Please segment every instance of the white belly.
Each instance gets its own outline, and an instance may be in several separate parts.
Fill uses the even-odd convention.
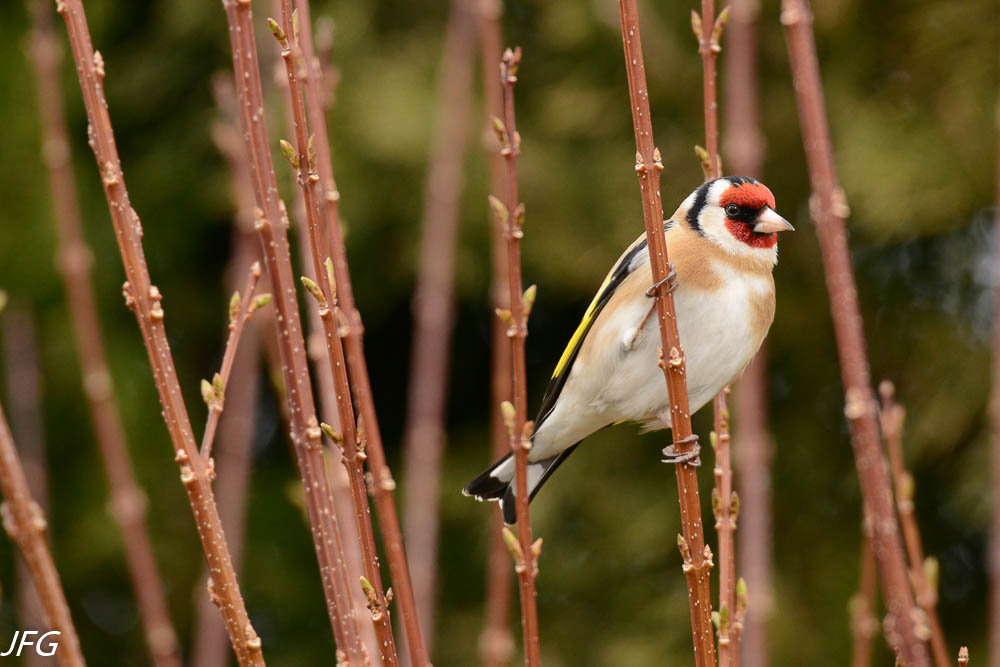
[[[679,333],[686,361],[689,407],[692,413],[698,410],[744,369],[761,342],[752,339],[749,323],[750,318],[748,301],[742,290],[724,289],[711,292],[679,290],[675,294]],[[668,412],[668,398],[662,370],[657,366],[657,355],[661,340],[655,314],[645,324],[637,349],[624,354],[617,371],[610,373],[604,389],[595,398],[594,407],[599,407],[615,421],[625,420],[645,422]],[[642,311],[627,324],[617,323],[624,337],[630,325],[634,327],[642,316]]]

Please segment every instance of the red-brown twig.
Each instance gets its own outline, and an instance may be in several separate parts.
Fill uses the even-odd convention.
[[[944,667],[950,664],[948,649],[937,612],[938,592],[938,559],[924,557],[921,537],[914,511],[914,500],[915,484],[912,476],[905,468],[903,449],[903,426],[905,419],[905,408],[895,402],[895,388],[891,381],[885,380],[878,386],[883,405],[879,416],[883,435],[888,451],[897,507],[910,568],[910,575],[917,602],[926,614],[930,632],[930,647],[937,667]]]
[[[991,665],[1000,665],[1000,141],[997,148],[996,189],[996,198],[994,210],[994,306],[992,354],[992,385],[989,409],[992,432],[991,463],[992,514],[989,545],[988,566],[990,595],[989,624],[989,646]],[[1000,100],[997,101],[995,130],[1000,136]]]
[[[82,366],[83,383],[110,489],[112,514],[121,529],[126,562],[144,626],[146,640],[154,663],[161,666],[180,665],[180,650],[176,634],[169,616],[166,598],[153,553],[145,520],[146,498],[135,480],[105,355],[91,277],[92,254],[83,237],[59,78],[61,51],[54,34],[52,3],[45,0],[33,0],[30,4],[33,25],[30,50],[37,82],[44,160],[47,168],[59,247],[59,267],[67,297],[75,339]]]
[[[767,639],[767,622],[772,613],[771,572],[772,536],[771,509],[771,467],[772,447],[767,425],[766,353],[762,347],[735,387],[735,404],[739,418],[736,423],[735,439],[740,445],[736,452],[735,460],[740,498],[740,524],[737,567],[752,596],[739,637],[739,661],[745,667],[764,667],[768,664]]]
[[[641,190],[644,220],[655,292],[657,314],[661,337],[660,365],[663,370],[670,400],[672,433],[674,451],[681,454],[690,452],[698,438],[692,434],[685,375],[685,360],[677,332],[673,294],[664,282],[667,272],[668,257],[663,226],[663,214],[659,183],[662,161],[654,142],[639,28],[638,12],[635,0],[620,0],[619,4],[623,42],[637,152],[635,167]],[[705,544],[696,469],[686,461],[675,466],[683,535],[678,535],[678,543],[684,563],[683,568],[687,580],[695,659],[697,667],[708,667],[715,664],[715,652],[711,618],[710,575],[712,556],[710,548]]]
[[[862,526],[863,541],[861,549],[858,591],[851,599],[849,603],[850,624],[853,641],[851,667],[868,667],[871,663],[873,639],[878,634],[879,626],[875,613],[876,575],[876,566],[871,537],[871,519],[866,511]]]
[[[720,667],[730,667],[739,661],[739,633],[734,626],[736,610],[735,544],[734,539],[737,502],[732,491],[732,470],[730,454],[729,417],[727,402],[728,386],[713,399],[716,452],[714,475],[713,505],[719,539],[720,583],[720,600],[717,625]],[[695,148],[701,159],[706,181],[721,177],[721,158],[719,154],[717,84],[717,56],[721,49],[721,35],[729,15],[728,7],[715,17],[714,0],[701,0],[702,13],[691,12],[692,29],[698,41],[703,67],[703,104],[706,141],[705,149]]]
[[[81,0],[61,0],[56,6],[67,26],[91,130],[91,140],[128,280],[124,287],[125,302],[135,313],[151,364],[165,419],[181,472],[181,480],[188,495],[211,575],[212,594],[220,609],[238,660],[242,665],[262,665],[261,640],[251,625],[232,565],[211,487],[210,471],[200,456],[177,378],[163,322],[162,295],[150,279],[143,252],[141,223],[130,203],[118,155],[103,89],[104,61],[93,49]]]
[[[338,520],[333,508],[329,483],[322,452],[322,432],[316,416],[287,238],[287,214],[279,199],[264,116],[261,77],[250,2],[243,0],[223,0],[229,31],[240,120],[255,199],[255,226],[260,239],[262,255],[273,291],[281,361],[291,425],[291,437],[305,493],[306,507],[321,576],[327,611],[338,649],[351,663],[364,664],[368,655],[360,640],[351,602]]]
[[[214,486],[221,520],[229,541],[234,570],[240,572],[244,547],[246,503],[252,460],[252,449],[256,431],[256,407],[260,368],[260,327],[252,324],[243,334],[236,356],[226,394],[227,413],[220,423],[213,457],[218,478]],[[195,631],[190,663],[196,667],[213,667],[226,663],[228,647],[225,631],[208,595],[198,595]],[[241,271],[259,255],[252,222],[252,200],[248,182],[234,189],[235,198],[245,205],[239,206],[227,284],[235,288],[241,278],[234,274]],[[231,171],[232,179],[248,181],[245,165],[240,160]],[[239,134],[232,138],[236,149],[241,150]]]
[[[848,419],[863,499],[872,515],[873,527],[873,544],[883,596],[888,612],[885,627],[887,639],[909,667],[924,667],[929,664],[927,649],[920,637],[922,633],[913,594],[908,580],[906,562],[894,507],[889,475],[881,445],[876,402],[872,390],[862,323],[847,241],[845,220],[849,212],[844,193],[838,184],[812,27],[812,16],[805,0],[783,0],[782,13],[812,190],[811,211],[818,233],[845,393],[845,414]]]
[[[342,449],[328,458],[328,470],[334,507],[338,517],[353,517],[367,526],[361,529],[356,522],[355,531],[345,528],[341,533],[344,549],[344,558],[349,582],[360,581],[361,576],[372,577],[371,571],[366,576],[360,535],[373,533],[367,495],[363,481],[363,463],[356,456],[344,457]],[[336,373],[346,373],[342,352],[334,355],[336,372],[326,372],[330,361],[324,324],[319,308],[306,308],[308,333],[306,337],[308,356],[315,370],[314,377],[317,384],[320,413],[336,433],[341,432],[340,401],[351,394],[345,377],[342,391],[337,389]],[[310,234],[310,221],[303,190],[300,186],[296,191],[294,220],[297,230],[299,256],[312,259],[313,246]],[[371,618],[370,601],[361,586],[351,586],[349,591],[356,618]],[[357,625],[361,638],[370,655],[382,654],[374,623],[363,623]],[[329,63],[332,46],[332,22],[327,21],[325,31],[330,34],[317,36],[317,42],[324,39],[326,52],[317,48],[317,56]],[[333,100],[336,77],[324,77],[322,89],[323,107],[326,112]],[[291,96],[287,95],[286,124],[290,138],[297,135]],[[317,274],[312,261],[305,261],[301,267],[304,276],[320,285],[324,278]],[[272,0],[274,16],[282,16],[282,0]],[[282,54],[284,50],[275,40],[275,57],[281,59],[281,68],[286,66]],[[308,72],[299,61],[298,77],[303,80],[308,79]],[[278,79],[278,85],[288,91],[289,83],[287,75]],[[347,414],[351,415],[353,429],[353,407],[347,404]],[[383,590],[377,578],[373,583],[375,590]],[[373,539],[367,553],[376,554]],[[376,557],[373,565],[368,567],[378,573],[378,565]],[[320,231],[320,238],[325,240],[328,236]],[[339,337],[334,345],[340,345]],[[359,472],[353,474],[354,466]]]
[[[406,420],[404,430],[406,495],[404,529],[418,610],[429,648],[434,635],[439,523],[439,504],[442,455],[446,445],[445,421],[448,395],[448,377],[454,313],[454,269],[460,198],[464,177],[462,165],[468,132],[477,24],[472,0],[451,0],[441,63],[437,106],[438,114],[430,155],[425,194],[418,274],[412,306],[414,325]]]
[[[17,545],[33,580],[49,628],[60,633],[58,657],[60,664],[66,667],[81,666],[85,664],[76,632],[59,578],[45,539],[46,521],[41,509],[32,497],[3,410],[0,405],[0,485],[5,501],[0,507],[4,529]]]
[[[729,390],[725,388],[714,399],[714,429],[711,435],[716,461],[714,469],[715,487],[712,494],[712,503],[718,537],[720,588],[720,602],[717,620],[719,667],[729,667],[738,664],[739,650],[739,638],[742,619],[737,624],[737,605],[734,539],[739,508],[739,498],[733,490],[729,428],[729,412],[726,406],[726,396]]]
[[[363,344],[364,327],[360,313],[356,307],[339,214],[339,193],[334,179],[323,106],[323,76],[319,61],[315,56],[309,14],[308,0],[294,0],[300,16],[301,45],[308,72],[305,82],[309,122],[315,136],[316,160],[320,189],[320,209],[326,229],[341,313],[339,330],[346,354],[353,397],[367,430],[367,461],[373,480],[372,488],[383,542],[406,636],[411,666],[422,667],[429,663],[416,605],[394,498],[395,482],[386,461],[374,404]]]
[[[704,149],[698,151],[702,157],[705,179],[710,180],[721,176],[721,159],[719,153],[718,111],[717,94],[717,56],[721,49],[720,43],[722,32],[729,15],[729,9],[724,9],[716,18],[714,0],[701,0],[702,15],[692,10],[691,15],[692,29],[698,41],[703,67],[703,103],[706,141]]]
[[[514,649],[514,643],[509,621],[511,601],[511,571],[509,556],[502,534],[503,520],[498,507],[490,518],[490,538],[484,623],[479,642],[479,652],[484,667],[503,667],[508,664]],[[501,412],[501,404],[512,399],[512,351],[506,335],[507,325],[498,318],[491,319],[491,401],[490,405],[491,459],[496,461],[510,450]],[[480,55],[483,74],[484,104],[488,118],[503,115],[502,84],[496,75],[496,64],[502,52],[501,3],[497,0],[480,0]],[[507,286],[507,261],[503,227],[491,217],[492,263],[491,299],[494,309],[510,310]],[[504,157],[500,154],[498,142],[488,119],[483,135],[489,154],[491,192],[502,192],[505,185]]]
[[[250,268],[244,293],[234,292],[229,307],[229,332],[220,369],[211,382],[202,380],[202,394],[208,408],[208,416],[201,445],[200,453],[205,462],[210,460],[215,433],[224,407],[225,397],[237,349],[245,326],[253,312],[270,301],[270,295],[255,296],[256,287],[261,275],[261,267],[259,261],[254,261]]]
[[[281,55],[285,63],[292,120],[296,137],[296,146],[283,142],[282,147],[292,166],[296,170],[306,216],[312,269],[319,278],[319,283],[303,277],[303,282],[318,302],[328,361],[328,372],[332,378],[338,400],[337,407],[341,433],[323,423],[324,429],[341,449],[343,462],[347,468],[353,499],[356,527],[360,536],[364,572],[363,587],[367,596],[377,639],[380,660],[383,665],[396,665],[397,658],[391,624],[378,568],[363,476],[362,464],[365,459],[364,442],[356,431],[339,331],[339,317],[337,288],[330,266],[325,266],[320,254],[326,247],[326,236],[323,232],[319,208],[321,194],[315,162],[317,157],[310,146],[304,98],[299,79],[302,73],[309,74],[303,66],[303,54],[297,33],[290,0],[280,0],[281,24],[270,20],[271,29],[282,48]]]
[[[771,468],[772,447],[768,429],[766,348],[762,347],[735,387],[736,422],[733,439],[740,444],[734,456],[739,489],[742,501],[737,565],[754,597],[747,610],[744,631],[740,633],[740,650],[737,656],[745,667],[764,667],[769,664],[767,644],[767,621],[772,612],[771,573],[772,536],[771,531]],[[757,65],[756,23],[759,4],[754,0],[732,0],[731,17],[725,31],[726,42],[725,93],[725,129],[723,147],[731,173],[759,177],[762,171],[763,141],[759,124]]]
[[[18,448],[29,491],[44,514],[48,513],[49,490],[42,408],[42,379],[39,366],[37,331],[30,311],[24,308],[9,305],[2,308],[3,356],[6,385],[8,389],[8,402],[10,427]],[[45,626],[44,614],[29,571],[23,559],[17,560],[17,605],[16,609],[18,624],[20,628],[41,628]],[[22,659],[27,667],[43,667],[48,660],[34,651],[24,651]]]
[[[491,195],[490,204],[498,223],[503,226],[506,249],[509,310],[496,313],[506,324],[512,355],[512,401],[502,405],[509,446],[515,461],[515,509],[517,524],[517,539],[504,527],[507,545],[514,557],[519,584],[522,629],[525,663],[533,667],[541,664],[536,588],[541,541],[532,543],[527,474],[527,461],[533,422],[526,420],[527,407],[525,345],[527,334],[527,322],[535,297],[534,286],[522,293],[521,254],[525,208],[519,201],[516,161],[520,151],[520,136],[516,129],[514,90],[521,58],[521,48],[505,49],[501,62],[501,81],[503,85],[503,119],[494,117],[494,127],[500,142],[500,154],[504,157],[506,178],[503,201]]]

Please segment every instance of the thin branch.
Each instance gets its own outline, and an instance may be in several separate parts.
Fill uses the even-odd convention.
[[[739,652],[734,655],[744,667],[764,667],[768,664],[767,639],[768,618],[772,615],[773,597],[771,582],[771,561],[773,548],[771,514],[771,468],[772,446],[767,424],[766,350],[762,347],[735,387],[735,406],[738,417],[734,438],[740,445],[735,454],[736,473],[740,495],[740,529],[739,533],[737,567],[752,596],[748,605],[743,629],[739,634]],[[749,173],[742,170],[737,173]]]
[[[506,179],[503,202],[491,195],[490,204],[498,223],[502,225],[506,244],[508,298],[511,309],[496,313],[506,323],[512,356],[512,401],[501,405],[510,449],[515,461],[514,486],[517,539],[508,529],[504,528],[507,545],[514,557],[519,584],[522,629],[525,663],[532,666],[541,665],[536,585],[541,541],[532,542],[527,475],[528,455],[534,423],[526,420],[527,411],[525,343],[528,331],[527,322],[536,292],[534,285],[522,293],[521,254],[525,208],[519,201],[516,161],[520,153],[520,136],[516,128],[514,88],[521,59],[521,48],[505,49],[501,61],[501,82],[503,86],[503,120],[494,117],[493,124],[500,143],[500,153],[504,158]]]
[[[714,397],[714,429],[711,435],[716,462],[713,472],[715,481],[712,497],[713,510],[718,537],[720,588],[720,600],[717,626],[720,667],[730,667],[739,663],[739,628],[735,627],[737,606],[734,538],[739,510],[739,499],[733,488],[729,426],[729,412],[726,406],[726,396],[729,392],[728,386]]]
[[[998,140],[996,157],[996,199],[994,204],[993,259],[994,302],[992,356],[992,383],[989,409],[992,434],[991,459],[991,489],[993,509],[990,530],[988,563],[989,589],[989,646],[991,665],[1000,665],[1000,141]],[[1000,140],[1000,98],[996,101],[995,130]]]
[[[363,481],[363,463],[332,449],[327,464],[334,506],[338,517],[354,517],[355,523],[360,519],[367,525],[365,529],[342,530],[345,563],[349,582],[359,581],[365,575],[361,534],[373,534],[367,494]],[[307,349],[317,385],[322,418],[329,421],[335,431],[340,433],[341,427],[338,400],[348,399],[347,409],[353,421],[353,406],[349,405],[350,390],[345,378],[342,391],[338,391],[333,374],[325,371],[330,361],[324,324],[318,308],[307,308]],[[294,222],[297,230],[299,257],[312,258],[309,218],[302,187],[296,189]],[[333,20],[321,18],[318,22],[316,43],[324,42],[323,47],[317,49],[317,56],[323,62],[331,62]],[[355,615],[360,619],[370,618],[369,600],[362,587],[352,585],[349,590]],[[382,651],[373,623],[359,623],[358,630],[369,655],[379,655]],[[330,109],[337,76],[326,76],[322,88],[324,113]],[[297,135],[291,95],[287,95],[285,119],[289,137]],[[317,274],[312,261],[305,261],[301,267],[303,274],[318,284],[324,279]],[[346,373],[342,352],[334,357],[339,372]],[[273,0],[272,5],[275,17],[282,15],[281,0]],[[280,44],[275,40],[275,57],[285,66]],[[277,78],[278,86],[288,91],[289,82],[287,76]],[[308,72],[299,61],[298,75],[304,82],[308,77]],[[372,538],[369,552],[376,555],[374,569],[378,576],[377,554]],[[376,578],[373,587],[381,591],[381,582]],[[352,466],[357,466],[358,476],[352,479]],[[325,240],[328,236],[321,231],[320,237]],[[341,345],[338,337],[336,345]]]
[[[255,435],[260,368],[261,322],[256,322],[244,332],[235,359],[226,399],[229,409],[218,430],[218,444],[214,448],[215,469],[218,476],[215,489],[221,520],[230,541],[232,562],[235,570],[240,572],[244,547],[246,509]],[[243,162],[242,144],[235,118],[236,106],[235,91],[228,76],[220,74],[213,77],[213,92],[226,120],[218,121],[213,128],[213,138],[227,162],[232,186],[232,195],[236,208],[231,255],[227,272],[227,284],[235,290],[243,278],[242,271],[259,256],[253,224],[253,196],[250,190],[249,174]],[[196,667],[214,667],[227,661],[228,642],[223,627],[208,595],[197,595],[195,635],[190,655],[190,664]]]
[[[58,262],[70,311],[74,337],[82,366],[83,382],[100,452],[109,483],[111,512],[121,531],[126,561],[140,611],[149,650],[155,664],[164,667],[181,664],[179,643],[169,615],[165,592],[152,550],[145,518],[147,500],[135,479],[105,355],[91,276],[92,253],[83,237],[59,74],[62,54],[54,33],[52,3],[45,0],[32,0],[30,7],[33,24],[30,53],[36,79],[42,132],[43,160],[47,168],[59,247]]]
[[[939,564],[936,558],[925,558],[919,529],[914,512],[914,500],[915,484],[912,476],[905,468],[903,449],[903,427],[905,420],[905,408],[895,402],[895,388],[891,381],[885,380],[878,386],[882,402],[879,418],[889,457],[897,507],[910,568],[910,576],[917,602],[925,613],[930,630],[930,645],[935,664],[939,667],[945,667],[952,663],[937,612]]]
[[[294,0],[300,16],[301,45],[308,70],[306,83],[309,123],[315,135],[316,161],[320,187],[320,208],[327,234],[341,314],[339,330],[345,348],[352,393],[367,430],[367,463],[373,479],[372,487],[383,542],[408,644],[411,666],[418,667],[428,666],[429,660],[422,633],[393,495],[396,485],[386,461],[374,404],[363,344],[364,329],[361,316],[356,306],[339,215],[339,195],[333,175],[328,136],[323,109],[323,74],[314,52],[308,0]]]
[[[236,353],[243,330],[252,313],[270,301],[270,295],[255,296],[256,287],[261,275],[261,265],[256,260],[251,266],[243,295],[235,291],[229,305],[229,334],[226,344],[220,370],[213,378],[212,383],[202,380],[202,394],[208,408],[208,416],[201,445],[200,454],[205,461],[210,461],[215,432],[224,408],[225,396]]]
[[[866,510],[862,525],[862,541],[858,590],[849,601],[850,628],[853,640],[851,667],[869,667],[871,663],[873,640],[878,633],[879,625],[875,615],[876,575],[876,566],[871,537],[871,518]]]
[[[454,314],[454,269],[460,198],[464,179],[463,162],[467,141],[477,29],[476,17],[472,0],[451,0],[440,70],[437,107],[438,115],[430,156],[425,193],[418,275],[412,304],[414,325],[406,420],[404,428],[404,477],[407,481],[404,526],[419,615],[429,648],[434,636],[438,557],[441,462],[446,445],[446,416],[450,359]]]
[[[16,442],[30,492],[43,513],[48,513],[49,483],[47,471],[46,449],[42,410],[42,383],[38,346],[38,336],[31,310],[9,305],[2,309],[3,357],[8,400],[10,427]],[[46,625],[39,598],[24,560],[18,559],[16,565],[17,619],[19,628],[42,628]],[[27,667],[43,667],[48,660],[34,651],[26,651],[21,657]]]
[[[510,628],[511,586],[512,571],[509,564],[509,555],[502,535],[503,523],[501,510],[498,505],[490,518],[490,538],[484,624],[478,643],[483,667],[503,667],[508,664],[515,648],[513,635]],[[481,0],[479,4],[480,18],[480,56],[483,73],[484,103],[487,119],[483,129],[483,139],[489,155],[491,192],[502,192],[505,186],[505,161],[489,118],[503,115],[502,83],[496,75],[496,64],[502,53],[501,4],[499,0]],[[512,399],[512,351],[506,335],[507,326],[498,318],[491,318],[491,401],[490,406],[491,460],[497,460],[510,450],[501,413],[501,404]],[[507,261],[503,227],[491,217],[492,259],[491,300],[494,310],[510,310],[510,303],[507,288]]]
[[[724,9],[716,18],[714,0],[701,0],[701,16],[692,10],[691,15],[692,29],[698,41],[703,68],[703,106],[706,143],[704,148],[703,163],[706,181],[721,177],[722,173],[719,143],[717,89],[717,56],[721,49],[720,43],[722,32],[729,16],[729,9]]]
[[[231,561],[211,487],[210,472],[198,452],[174,366],[163,322],[162,295],[150,279],[143,252],[141,223],[130,203],[116,147],[102,83],[105,73],[103,58],[93,50],[81,0],[60,0],[56,7],[65,20],[90,125],[90,137],[128,279],[123,289],[127,304],[135,313],[149,357],[165,419],[181,472],[181,480],[188,495],[212,578],[213,598],[219,606],[238,660],[243,665],[264,665],[260,639],[251,625]]]
[[[736,656],[745,667],[764,667],[769,664],[768,651],[767,623],[772,613],[771,559],[773,542],[771,524],[771,471],[772,445],[768,427],[766,342],[735,386],[736,425],[733,439],[740,444],[735,453],[736,474],[741,495],[741,520],[737,565],[754,597],[747,610],[744,630],[740,634],[740,649]],[[759,122],[756,25],[759,3],[755,0],[732,0],[730,20],[725,30],[725,130],[723,147],[731,173],[759,177],[762,172],[764,146]]]
[[[873,546],[878,565],[879,579],[888,614],[884,625],[887,639],[909,667],[929,666],[929,657],[921,636],[913,593],[908,580],[905,558],[877,421],[877,406],[872,389],[861,315],[848,247],[845,220],[849,212],[845,195],[837,179],[812,26],[812,15],[805,0],[783,0],[781,19],[785,29],[812,192],[811,211],[818,233],[845,393],[845,415],[848,419],[863,499],[873,517]]]
[[[0,405],[0,485],[5,501],[0,507],[4,529],[17,545],[33,580],[49,628],[59,633],[59,663],[65,667],[81,666],[85,663],[66,599],[45,538],[47,523],[42,511],[31,495],[4,412]]]
[[[301,279],[316,299],[326,345],[327,371],[332,378],[336,394],[340,433],[323,423],[323,428],[341,449],[343,462],[347,470],[352,493],[355,521],[360,540],[366,594],[370,590],[369,601],[370,617],[374,625],[380,661],[384,665],[394,665],[397,661],[394,637],[377,561],[362,466],[366,456],[363,443],[355,429],[355,418],[349,398],[349,388],[340,336],[337,286],[320,253],[327,246],[319,211],[320,190],[314,150],[311,146],[303,92],[300,85],[300,72],[308,78],[308,69],[301,66],[304,57],[290,0],[280,0],[281,24],[270,20],[271,29],[282,48],[281,55],[285,64],[292,120],[296,137],[296,146],[283,142],[282,147],[292,166],[296,170],[306,216],[312,269],[319,278],[318,283],[306,278]]]
[[[732,471],[730,454],[729,419],[727,400],[729,388],[725,387],[713,399],[714,424],[713,443],[716,447],[715,486],[713,493],[713,507],[719,540],[720,578],[720,601],[718,615],[713,615],[718,635],[720,667],[731,667],[739,662],[739,633],[732,631],[736,606],[735,541],[734,542],[736,502],[732,489]],[[721,35],[729,15],[727,7],[716,18],[714,0],[701,0],[701,15],[692,10],[691,15],[692,29],[698,41],[703,68],[703,106],[706,141],[704,150],[696,146],[696,152],[701,158],[706,182],[721,177],[721,158],[719,154],[718,107],[717,94],[717,56],[721,49]]]
[[[351,601],[338,519],[332,505],[330,486],[322,451],[322,433],[316,416],[287,238],[287,214],[279,198],[265,121],[261,77],[250,2],[246,0],[223,0],[229,30],[240,121],[255,200],[255,227],[259,235],[262,255],[275,299],[275,318],[291,425],[291,437],[305,494],[306,506],[329,617],[338,649],[353,664],[366,664],[367,653],[360,639]]]
[[[660,153],[654,143],[639,27],[638,11],[635,0],[619,0],[621,27],[637,152],[635,168],[639,181],[643,205],[643,214],[655,293],[656,307],[661,337],[660,362],[666,381],[671,409],[672,453],[683,454],[691,452],[698,438],[692,432],[686,382],[685,360],[677,332],[673,294],[665,282],[668,264],[659,181],[663,167]],[[683,568],[687,581],[696,667],[709,667],[715,664],[715,651],[711,617],[710,576],[713,554],[704,539],[696,468],[685,461],[675,465],[683,535],[677,537],[684,563]]]

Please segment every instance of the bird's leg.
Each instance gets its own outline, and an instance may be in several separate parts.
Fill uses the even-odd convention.
[[[699,438],[695,433],[677,442],[676,445],[693,444],[690,450],[682,453],[677,451],[674,444],[672,444],[662,450],[664,456],[663,463],[686,463],[692,466],[697,467],[701,465],[700,456],[700,446],[698,443]]]
[[[675,267],[673,263],[668,263],[668,271],[665,277],[651,286],[645,293],[647,297],[654,298],[656,294],[656,290],[663,285],[669,283],[667,293],[671,293],[677,288],[677,284],[675,280],[677,275]]]
[[[636,349],[641,338],[642,331],[656,306],[654,300],[645,313],[636,327],[632,328],[627,331],[623,342],[626,350],[631,351]],[[660,286],[669,283],[667,293],[671,293],[677,288],[677,284],[675,280],[677,274],[674,266],[671,262],[668,266],[668,272],[665,277],[650,287],[645,293],[648,298],[654,298],[657,290]]]
[[[642,333],[645,326],[656,305],[654,300],[650,305],[638,324],[638,325],[627,330],[624,337],[623,343],[627,351],[633,351],[638,348],[639,343],[642,337]]]

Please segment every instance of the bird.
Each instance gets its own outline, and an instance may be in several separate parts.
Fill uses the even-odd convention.
[[[680,344],[685,355],[689,406],[691,415],[741,375],[758,350],[773,321],[775,309],[774,267],[777,263],[777,234],[795,228],[775,211],[775,199],[769,187],[750,177],[729,176],[707,181],[686,197],[664,226]],[[527,486],[531,500],[563,461],[593,432],[624,422],[638,423],[644,432],[670,428],[669,397],[659,361],[660,338],[657,318],[650,316],[656,304],[645,233],[623,252],[603,281],[557,363],[538,412],[528,452]],[[500,503],[505,524],[515,524],[514,461],[510,453],[477,476],[463,490],[464,495]],[[665,449],[665,461],[699,464],[697,442],[690,452],[679,454]]]

